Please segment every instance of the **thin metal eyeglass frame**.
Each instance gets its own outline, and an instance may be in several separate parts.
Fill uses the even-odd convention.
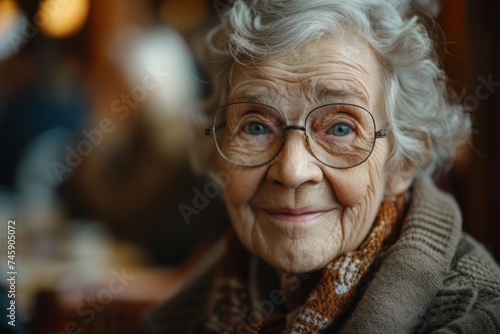
[[[364,160],[352,166],[346,167],[337,167],[326,163],[317,157],[309,141],[309,135],[307,134],[305,126],[299,125],[286,125],[286,119],[280,111],[273,107],[262,103],[252,102],[234,102],[219,107],[213,118],[213,125],[204,129],[206,136],[212,136],[218,152],[222,158],[232,164],[237,166],[250,168],[263,166],[271,162],[278,156],[282,149],[286,138],[286,131],[293,130],[303,131],[309,152],[315,157],[316,160],[329,167],[337,169],[349,169],[360,165],[366,161],[371,155],[375,147],[376,139],[385,138],[390,130],[390,128],[383,128],[379,130],[375,130],[374,134],[375,134],[372,146],[370,152]],[[218,115],[221,110],[231,105],[236,105],[245,104],[260,105],[275,111],[280,115],[285,124],[283,127],[283,133],[281,137],[281,142],[280,147],[275,155],[267,161],[263,163],[255,165],[244,165],[236,163],[228,159],[222,152],[217,141],[215,134],[215,123]],[[371,112],[365,108],[355,104],[345,103],[331,103],[329,104],[321,105],[311,110],[306,116],[305,123],[306,124],[309,117],[316,110],[324,107],[338,105],[336,106],[343,105],[359,108],[367,112],[370,116],[374,125],[374,129],[376,129],[376,122]]]

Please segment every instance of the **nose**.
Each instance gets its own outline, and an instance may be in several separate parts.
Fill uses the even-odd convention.
[[[296,188],[307,183],[319,183],[323,177],[323,173],[321,164],[311,153],[305,139],[305,134],[302,129],[294,128],[290,128],[285,134],[284,142],[280,152],[270,164],[267,174],[267,180],[274,183],[280,184],[289,188]]]

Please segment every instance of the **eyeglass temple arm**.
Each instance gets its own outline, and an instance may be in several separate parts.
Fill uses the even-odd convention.
[[[382,138],[386,137],[390,129],[391,128],[385,128],[381,129],[375,132],[375,138]]]
[[[214,127],[207,127],[209,128],[205,128],[205,134],[206,136],[210,136],[214,134]]]

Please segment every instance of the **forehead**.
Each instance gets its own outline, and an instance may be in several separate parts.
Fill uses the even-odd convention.
[[[377,59],[373,52],[366,42],[353,35],[346,35],[341,39],[330,37],[325,37],[303,46],[293,53],[279,59],[261,61],[250,66],[235,65],[231,78],[231,90],[228,98],[229,102],[237,102],[248,101],[264,103],[281,109],[285,112],[291,107],[308,110],[323,104],[343,102],[357,104],[371,110],[379,106],[382,94],[381,83],[381,68]]]

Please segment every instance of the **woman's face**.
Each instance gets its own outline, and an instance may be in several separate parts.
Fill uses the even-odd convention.
[[[290,272],[306,272],[321,268],[341,254],[357,249],[371,228],[384,193],[391,193],[391,189],[386,189],[387,174],[384,169],[390,146],[388,139],[378,139],[370,158],[360,165],[347,169],[334,169],[319,162],[310,152],[301,131],[288,131],[285,144],[275,159],[265,166],[250,168],[232,166],[218,155],[217,169],[228,171],[230,179],[222,194],[233,225],[240,239],[247,248],[278,269]],[[345,35],[345,40],[324,37],[316,44],[307,45],[288,57],[273,61],[260,62],[252,67],[235,66],[231,80],[231,90],[227,102],[260,102],[274,107],[284,114],[289,124],[302,125],[309,111],[323,104],[345,102],[359,105],[371,111],[375,119],[377,130],[387,126],[381,114],[382,101],[384,94],[381,88],[381,68],[376,58],[366,43],[352,36]]]

